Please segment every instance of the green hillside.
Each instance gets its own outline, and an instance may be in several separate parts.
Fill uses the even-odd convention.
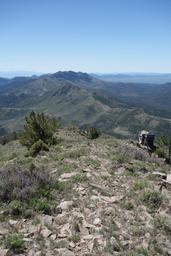
[[[63,123],[69,123],[74,122],[81,126],[87,124],[98,126],[103,132],[123,137],[135,137],[140,129],[148,129],[158,134],[164,133],[169,135],[171,127],[170,103],[169,98],[171,93],[171,89],[170,85],[162,85],[126,84],[105,82],[92,77],[85,73],[68,71],[70,72],[58,72],[54,74],[43,75],[39,77],[23,78],[16,78],[4,83],[0,88],[0,133],[2,134],[16,130],[21,130],[22,128],[24,117],[32,110],[42,111],[51,115],[62,118]]]

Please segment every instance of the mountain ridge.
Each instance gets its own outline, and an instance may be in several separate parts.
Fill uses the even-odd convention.
[[[115,83],[103,81],[95,78],[86,73],[69,71],[64,72],[60,71],[53,74],[46,74],[34,77],[18,77],[10,80],[5,84],[0,86],[0,126],[2,130],[12,131],[13,127],[16,129],[21,129],[24,120],[24,116],[32,110],[43,112],[61,118],[67,124],[71,122],[75,122],[79,125],[86,125],[96,126],[104,132],[118,136],[135,136],[139,129],[149,129],[157,133],[165,133],[169,134],[171,115],[169,110],[170,102],[166,99],[170,97],[171,93],[171,87],[169,83],[164,85],[121,83]]]
[[[161,84],[169,82],[171,82],[171,73],[136,73],[132,72],[130,73],[118,73],[100,74],[91,74],[92,76],[100,79],[106,81],[116,82],[135,83],[148,83]]]

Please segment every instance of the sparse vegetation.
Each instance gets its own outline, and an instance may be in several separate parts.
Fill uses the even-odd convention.
[[[80,241],[80,239],[81,239],[79,234],[76,234],[72,236],[71,239],[74,243],[76,243]]]
[[[86,155],[87,153],[86,149],[82,149],[78,150],[79,149],[73,149],[73,150],[63,153],[63,158],[71,158],[76,159]]]
[[[31,204],[36,211],[41,212],[45,214],[51,214],[53,210],[53,205],[51,199],[50,201],[45,198],[41,198],[39,199],[33,199],[31,203]]]
[[[17,142],[13,141],[4,146],[0,145],[0,162],[2,166],[0,170],[0,230],[5,233],[1,238],[0,248],[8,247],[11,253],[21,252],[29,255],[33,243],[35,253],[40,252],[45,255],[49,252],[60,251],[64,252],[68,250],[75,254],[94,255],[112,255],[116,253],[120,255],[128,254],[134,256],[143,255],[158,256],[165,255],[166,243],[170,236],[169,205],[167,190],[159,191],[158,180],[151,177],[153,170],[162,169],[166,174],[169,170],[169,166],[165,164],[163,160],[154,156],[149,157],[143,149],[137,148],[135,144],[115,139],[109,136],[103,135],[96,140],[90,141],[80,135],[78,131],[71,131],[66,128],[57,130],[61,142],[50,148],[50,150],[35,157],[25,157],[26,149]],[[9,233],[23,236],[20,240],[25,241],[21,249],[14,249],[16,239],[15,235],[7,245],[7,238]],[[160,211],[165,212],[166,216],[162,217]],[[140,241],[144,241],[141,248]]]
[[[49,151],[49,149],[47,145],[48,144],[46,144],[41,140],[40,139],[32,145],[29,151],[29,155],[33,157],[34,157],[41,151]]]
[[[93,140],[98,138],[99,137],[101,133],[100,132],[97,128],[93,127],[86,127],[85,131],[84,132],[85,136],[89,139]]]
[[[124,209],[129,210],[133,210],[134,209],[134,205],[132,201],[131,203],[131,200],[126,199],[128,200],[123,200],[121,203],[121,205]]]
[[[12,249],[13,251],[18,252],[22,252],[24,248],[24,244],[23,237],[22,235],[17,233],[12,233],[14,234],[10,234],[6,236],[5,240],[5,244],[6,248]]]
[[[159,138],[158,145],[156,151],[156,153],[159,157],[167,159],[168,157],[169,150],[169,146],[171,143],[170,139],[168,139],[170,138],[164,135],[163,135]]]
[[[15,200],[11,201],[11,202],[8,207],[9,208],[9,212],[10,214],[15,216],[24,215],[25,211],[27,207],[26,206],[22,201],[18,200]]]
[[[5,170],[1,170],[0,175],[0,198],[4,204],[9,203],[6,208],[8,213],[15,216],[19,216],[22,215],[26,217],[34,213],[28,210],[34,209],[35,211],[39,211],[44,213],[49,214],[53,211],[55,207],[55,203],[52,192],[55,190],[61,189],[57,182],[52,180],[49,176],[48,172],[46,170],[33,166],[29,169],[17,167]]]
[[[158,209],[163,201],[163,195],[159,192],[161,191],[155,191],[147,190],[142,193],[141,198],[142,202],[152,211],[154,211]]]
[[[143,190],[149,187],[149,185],[147,181],[139,181],[135,182],[135,183],[133,187],[133,190],[138,191]]]
[[[155,218],[154,217],[153,224],[157,232],[160,232],[161,230],[165,232],[165,233],[171,237],[171,223],[170,219],[163,216],[159,216]]]
[[[86,175],[87,174],[78,174],[74,176],[73,175],[72,180],[75,184],[76,183],[86,182],[88,179]]]
[[[139,248],[138,248],[132,251],[129,255],[130,256],[151,256],[150,251],[148,249],[141,247]]]

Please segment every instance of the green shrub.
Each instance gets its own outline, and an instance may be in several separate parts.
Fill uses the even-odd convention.
[[[149,209],[153,210],[151,211],[158,209],[163,201],[163,194],[162,196],[161,192],[157,191],[146,191],[142,194],[141,198],[142,202],[146,204],[144,205],[148,205],[146,206],[150,208]]]
[[[33,157],[37,156],[37,154],[41,151],[49,151],[49,149],[47,145],[48,144],[46,144],[41,140],[40,139],[32,145],[29,151],[29,155]]]
[[[54,134],[56,130],[59,126],[59,124],[56,119],[48,117],[43,113],[35,113],[33,110],[27,118],[26,116],[26,123],[24,127],[24,132],[21,134],[20,139],[21,144],[25,146],[29,149],[31,148],[34,143],[40,140],[44,142],[45,144],[49,145],[54,144],[55,140],[54,138]]]
[[[25,211],[23,213],[23,217],[27,219],[29,219],[34,216],[34,210],[32,209],[25,209]]]
[[[11,214],[16,216],[21,215],[24,213],[25,208],[22,202],[18,200],[16,200],[12,201],[9,205],[9,209],[10,213]]]
[[[97,128],[93,127],[87,127],[85,131],[85,134],[87,138],[92,140],[98,138],[100,136],[100,132]]]
[[[57,184],[56,184],[57,182],[55,181],[53,182],[48,183],[46,184],[42,184],[39,188],[38,193],[41,197],[48,198],[46,199],[50,200],[52,199],[52,195],[51,193],[53,189],[57,189]]]
[[[162,135],[159,139],[159,145],[162,146],[164,145],[167,146],[170,144],[170,141],[168,137],[164,135]]]
[[[47,199],[36,199],[38,200],[33,200],[32,204],[33,204],[34,209],[37,211],[39,211],[45,214],[51,214],[52,210],[52,205],[50,201],[47,201]]]
[[[123,153],[124,154],[121,154],[115,155],[113,159],[117,161],[118,163],[122,164],[123,163],[127,163],[129,160],[129,156]]]
[[[12,249],[13,250],[22,251],[24,248],[24,244],[23,237],[22,235],[17,233],[12,233],[14,234],[10,234],[6,236],[5,241],[6,248]]]
[[[164,158],[165,158],[166,154],[165,156],[165,152],[164,148],[159,147],[156,149],[156,153],[159,157]]]
[[[56,187],[59,192],[61,193],[65,193],[66,192],[71,191],[72,185],[72,181],[70,180],[66,181],[60,181],[56,183]]]
[[[76,234],[74,235],[70,238],[74,243],[78,243],[79,242],[81,238],[80,239],[80,234]]]
[[[167,158],[168,152],[168,148],[170,144],[170,139],[166,136],[164,135],[160,137],[158,142],[158,146],[156,150],[156,154],[160,157],[163,158]]]
[[[138,190],[142,190],[148,187],[150,185],[146,182],[148,181],[138,181],[136,182],[135,182],[133,186],[133,190],[138,191]]]
[[[160,216],[162,217],[157,217],[153,220],[153,224],[154,226],[157,230],[161,230],[165,231],[166,234],[171,235],[171,223],[170,219]]]

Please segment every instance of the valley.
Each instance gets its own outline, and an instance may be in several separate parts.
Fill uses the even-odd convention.
[[[107,82],[93,77],[86,73],[69,71],[67,72],[60,72],[33,77],[18,77],[11,79],[1,79],[0,94],[0,131],[1,135],[15,131],[22,130],[25,116],[33,110],[46,113],[61,119],[63,124],[67,124],[74,123],[80,126],[86,125],[95,126],[106,133],[119,137],[135,138],[139,130],[146,129],[158,134],[165,134],[169,135],[171,127],[171,88],[170,84],[153,84],[121,83]]]

